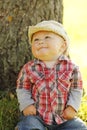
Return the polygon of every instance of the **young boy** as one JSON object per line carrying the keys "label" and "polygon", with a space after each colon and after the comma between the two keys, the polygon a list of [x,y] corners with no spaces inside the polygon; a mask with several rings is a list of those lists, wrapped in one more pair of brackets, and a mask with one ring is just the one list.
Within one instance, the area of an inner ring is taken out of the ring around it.
{"label": "young boy", "polygon": [[52,130],[87,130],[87,128],[84,124],[80,119],[76,117],[76,114],[79,108],[81,100],[82,92],[82,81],[80,72],[78,67],[70,60],[69,55],[68,49],[69,47],[69,40],[68,36],[63,27],[61,24],[55,21],[51,20],[47,21],[43,21],[34,26],[30,26],[28,34],[29,38],[29,43],[31,44],[32,48],[32,52],[35,58],[34,60],[30,61],[26,64],[25,64],[20,73],[17,82],[17,95],[20,106],[20,110],[22,113],[22,117],[21,121],[17,125],[16,129],[21,130],[47,130],[45,129]]}

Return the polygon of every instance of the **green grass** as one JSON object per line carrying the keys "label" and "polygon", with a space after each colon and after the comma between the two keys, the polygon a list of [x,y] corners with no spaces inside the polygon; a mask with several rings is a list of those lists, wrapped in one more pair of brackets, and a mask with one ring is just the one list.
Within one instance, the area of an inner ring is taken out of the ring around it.
{"label": "green grass", "polygon": [[[16,125],[19,119],[19,112],[18,103],[16,98],[12,93],[8,94],[10,93],[6,93],[6,95],[1,98],[0,101],[0,130],[14,130],[14,128]],[[0,91],[0,94],[3,95],[3,92]]]}

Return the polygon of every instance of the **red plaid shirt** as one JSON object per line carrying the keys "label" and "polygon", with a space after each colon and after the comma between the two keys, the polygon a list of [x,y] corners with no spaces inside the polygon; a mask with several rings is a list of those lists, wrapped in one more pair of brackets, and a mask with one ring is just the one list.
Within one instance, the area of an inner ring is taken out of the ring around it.
{"label": "red plaid shirt", "polygon": [[62,113],[69,99],[68,98],[70,92],[70,88],[75,89],[81,90],[82,88],[82,82],[80,73],[77,66],[76,66],[68,59],[63,56],[61,57],[60,57],[58,61],[52,69],[51,68],[47,68],[45,64],[41,61],[38,60],[34,60],[29,62],[25,65],[24,66],[19,75],[19,77],[17,81],[17,88],[23,89],[21,88],[23,88],[31,92],[32,96],[33,101],[34,100],[37,110],[42,118],[46,124],[52,124],[53,122],[53,117],[58,124],[59,124],[63,122],[64,120],[61,116]]}

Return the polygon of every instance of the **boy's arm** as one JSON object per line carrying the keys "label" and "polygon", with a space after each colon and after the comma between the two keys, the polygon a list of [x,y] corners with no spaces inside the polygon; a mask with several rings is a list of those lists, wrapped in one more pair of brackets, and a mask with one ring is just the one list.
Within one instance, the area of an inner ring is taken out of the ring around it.
{"label": "boy's arm", "polygon": [[82,89],[77,89],[73,88],[70,90],[69,99],[67,103],[67,106],[71,106],[76,110],[74,111],[78,111],[79,107],[80,107],[82,94]]}
{"label": "boy's arm", "polygon": [[78,67],[76,67],[73,72],[72,78],[72,82],[71,85],[68,99],[67,106],[72,106],[77,112],[80,106],[82,94],[82,79],[81,74]]}
{"label": "boy's arm", "polygon": [[20,111],[22,111],[28,106],[32,104],[34,104],[34,100],[32,99],[31,92],[23,88],[19,89],[21,88],[18,88],[16,89],[18,101],[20,106]]}
{"label": "boy's arm", "polygon": [[65,109],[62,114],[62,116],[63,118],[68,120],[73,119],[76,115],[80,105],[82,95],[82,91],[77,89],[72,89],[74,90],[71,90],[69,97],[69,99],[67,103],[67,105]]}
{"label": "boy's arm", "polygon": [[32,97],[31,91],[32,87],[31,89],[31,83],[29,77],[30,75],[27,73],[29,72],[27,68],[29,67],[25,65],[20,72],[17,80],[17,87],[16,91],[19,104],[20,110],[21,111],[22,111],[27,107],[32,104],[34,104],[34,101]]}
{"label": "boy's arm", "polygon": [[69,93],[68,101],[67,102],[66,107],[62,114],[62,117],[68,120],[73,119],[75,117],[78,110],[80,106],[82,94],[82,82],[81,75],[78,69],[78,68],[73,71],[72,81]]}

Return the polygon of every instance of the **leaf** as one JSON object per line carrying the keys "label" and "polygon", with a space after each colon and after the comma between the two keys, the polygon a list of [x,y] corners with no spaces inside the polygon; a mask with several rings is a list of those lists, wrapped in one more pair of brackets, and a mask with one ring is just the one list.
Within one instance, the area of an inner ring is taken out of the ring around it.
{"label": "leaf", "polygon": [[12,22],[13,18],[12,16],[8,16],[7,19],[8,22]]}

